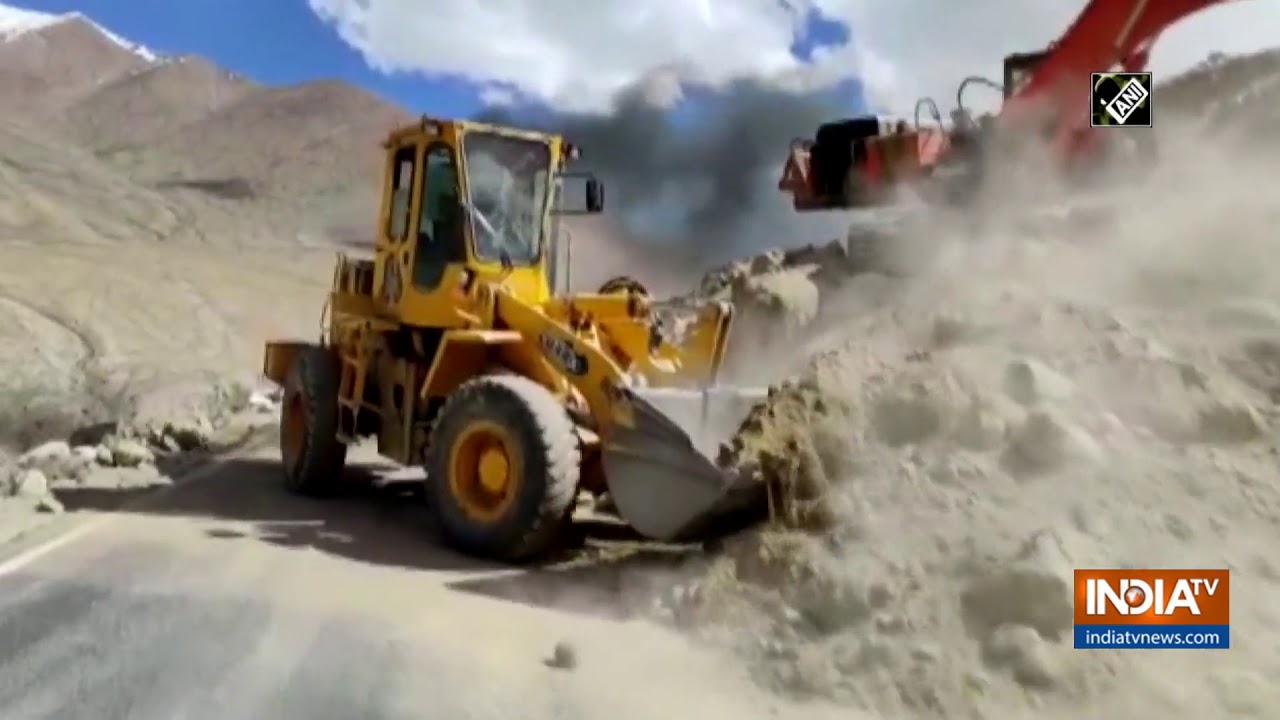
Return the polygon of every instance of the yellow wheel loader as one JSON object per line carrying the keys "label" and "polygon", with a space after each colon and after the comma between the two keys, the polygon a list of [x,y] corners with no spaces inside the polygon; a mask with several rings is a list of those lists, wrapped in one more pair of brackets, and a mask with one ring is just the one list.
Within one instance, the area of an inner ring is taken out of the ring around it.
{"label": "yellow wheel loader", "polygon": [[[642,535],[662,542],[690,538],[741,512],[762,508],[764,492],[722,472],[711,459],[720,443],[765,395],[763,390],[716,386],[729,335],[733,307],[717,302],[694,308],[675,334],[660,324],[652,301],[636,283],[618,283],[591,294],[556,292],[569,271],[557,261],[569,252],[558,226],[559,215],[601,212],[604,196],[602,184],[590,174],[567,171],[578,150],[557,136],[483,124],[426,117],[387,136],[383,197],[373,258],[355,258],[339,252],[319,342],[270,341],[264,349],[264,375],[284,387],[280,440],[285,484],[299,493],[322,494],[341,483],[347,446],[374,437],[379,454],[402,465],[425,467],[427,498],[447,542],[471,555],[511,562],[535,559],[551,549],[582,491],[610,495],[620,517]],[[580,179],[583,205],[570,204],[567,188]]]}

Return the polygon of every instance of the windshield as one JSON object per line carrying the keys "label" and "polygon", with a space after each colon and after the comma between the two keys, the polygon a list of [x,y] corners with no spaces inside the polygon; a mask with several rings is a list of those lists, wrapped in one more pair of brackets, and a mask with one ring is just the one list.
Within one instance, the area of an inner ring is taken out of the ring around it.
{"label": "windshield", "polygon": [[466,135],[463,142],[463,150],[467,171],[470,197],[467,207],[475,240],[475,253],[481,261],[509,260],[514,265],[532,265],[539,257],[544,211],[546,206],[551,157],[548,146],[540,142],[485,133],[474,132]]}

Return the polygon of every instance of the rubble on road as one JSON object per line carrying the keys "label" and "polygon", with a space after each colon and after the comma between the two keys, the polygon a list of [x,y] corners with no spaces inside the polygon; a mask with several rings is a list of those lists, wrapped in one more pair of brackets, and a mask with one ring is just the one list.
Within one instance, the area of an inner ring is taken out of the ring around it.
{"label": "rubble on road", "polygon": [[109,423],[99,423],[72,431],[67,439],[49,439],[10,457],[0,452],[0,502],[27,505],[40,513],[59,514],[65,509],[57,494],[81,489],[139,491],[171,485],[173,476],[181,474],[221,449],[236,442],[239,434],[271,421],[279,406],[279,391],[263,390],[247,391],[242,386],[218,384],[212,392],[203,412],[166,417],[136,418]]}
{"label": "rubble on road", "polygon": [[[1280,510],[1276,468],[1280,450],[1280,314],[1274,274],[1263,267],[1275,233],[1246,218],[1274,217],[1273,200],[1243,180],[1224,179],[1181,209],[1187,218],[1137,217],[1102,228],[1086,244],[1054,236],[1071,226],[1047,224],[1030,240],[1021,226],[985,237],[893,289],[892,303],[873,293],[850,296],[847,289],[868,278],[855,263],[840,265],[841,249],[808,264],[778,251],[733,264],[710,276],[699,292],[736,301],[763,318],[761,341],[747,346],[755,360],[772,344],[807,357],[805,366],[784,375],[721,450],[720,465],[772,488],[772,522],[724,542],[654,601],[653,616],[726,650],[747,664],[758,682],[786,695],[833,700],[884,717],[1091,716],[1120,696],[1175,715],[1210,714],[1239,705],[1244,716],[1262,718],[1280,706],[1280,692],[1261,689],[1278,665],[1264,659],[1266,640],[1232,637],[1232,647],[1250,647],[1207,674],[1190,659],[1154,663],[1137,653],[1079,652],[1072,650],[1073,567],[1226,567],[1250,580],[1233,589],[1233,612],[1272,620],[1280,581],[1270,554]],[[795,349],[830,328],[840,340],[815,354]],[[949,251],[960,241],[942,234],[939,249]],[[1207,219],[1231,216],[1230,233]],[[1230,701],[1227,688],[1240,688],[1246,701]],[[1170,682],[1187,691],[1172,698]]]}
{"label": "rubble on road", "polygon": [[[1202,355],[1191,317],[1147,327],[1165,333],[1158,341],[1104,308],[1044,305],[1030,296],[997,298],[985,311],[988,332],[943,333],[964,339],[932,344],[941,312],[913,319],[895,311],[895,343],[875,342],[876,313],[851,323],[849,345],[813,359],[806,373],[776,385],[723,450],[720,464],[776,488],[773,524],[735,538],[698,573],[658,601],[656,615],[731,649],[750,663],[760,682],[788,694],[839,699],[883,713],[937,714],[981,706],[983,694],[1051,693],[1093,696],[1105,692],[1120,664],[1105,672],[1071,649],[1072,567],[1149,563],[1153,546],[1177,544],[1188,557],[1215,558],[1215,536],[1229,529],[1197,521],[1251,513],[1276,518],[1273,494],[1275,439],[1280,422],[1258,368],[1241,361],[1247,341],[1232,353],[1234,363]],[[1200,490],[1183,497],[1179,477],[1258,489],[1253,501],[1222,496],[1209,504]],[[1140,525],[1121,530],[1141,516],[1144,493],[1155,493],[1161,518],[1147,540]]]}

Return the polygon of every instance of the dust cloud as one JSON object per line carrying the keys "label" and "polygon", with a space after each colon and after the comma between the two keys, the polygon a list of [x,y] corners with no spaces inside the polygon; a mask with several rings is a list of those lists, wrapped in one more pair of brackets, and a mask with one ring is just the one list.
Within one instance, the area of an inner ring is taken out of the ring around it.
{"label": "dust cloud", "polygon": [[[1274,145],[1242,147],[1196,129],[1163,127],[1162,145],[1181,148],[1142,184],[1047,204],[1014,195],[987,209],[980,225],[921,222],[935,252],[909,279],[889,285],[874,276],[855,276],[824,300],[831,346],[812,359],[808,370],[781,384],[731,443],[728,464],[782,490],[775,526],[729,543],[726,554],[672,592],[667,606],[675,622],[727,648],[754,669],[756,681],[797,698],[838,700],[885,717],[1089,717],[1153,711],[1169,717],[1270,717],[1280,706],[1280,694],[1267,679],[1280,671],[1273,654],[1280,575],[1272,555],[1280,509],[1276,435],[1280,389],[1280,273],[1268,259],[1275,253]],[[1231,637],[1231,651],[1213,654],[1136,651],[1075,651],[1071,646],[1071,569],[1082,567],[1230,567],[1235,625],[1254,629]]]}
{"label": "dust cloud", "polygon": [[[584,150],[579,168],[597,173],[609,188],[610,217],[620,228],[618,240],[647,250],[672,252],[703,267],[782,245],[795,238],[836,237],[847,224],[829,216],[804,216],[793,212],[788,199],[776,189],[791,137],[810,137],[821,122],[855,113],[837,102],[774,89],[761,82],[743,81],[715,96],[696,117],[678,118],[666,107],[673,90],[658,76],[645,78],[617,98],[614,111],[608,115],[553,114],[535,119],[534,126],[562,134]],[[491,109],[480,118],[492,122],[516,122],[507,109]],[[531,124],[522,117],[516,124]]]}
{"label": "dust cloud", "polygon": [[[1038,182],[1008,183],[974,215],[922,214],[902,227],[898,240],[927,247],[906,278],[868,272],[838,246],[758,256],[737,264],[728,293],[752,293],[775,313],[773,342],[809,356],[806,367],[780,383],[724,448],[722,464],[774,487],[775,519],[769,526],[735,537],[681,571],[639,571],[620,583],[628,602],[651,591],[659,598],[645,611],[723,653],[757,685],[788,699],[785,717],[821,717],[835,705],[880,718],[1079,718],[1153,712],[1168,717],[1273,717],[1280,705],[1274,644],[1280,620],[1280,567],[1273,557],[1280,511],[1277,433],[1280,417],[1280,275],[1276,268],[1275,144],[1210,126],[1165,122],[1159,129],[1163,160],[1156,174],[1099,190],[1054,195]],[[1225,653],[1072,649],[1072,569],[1083,567],[1230,568],[1235,632]]]}

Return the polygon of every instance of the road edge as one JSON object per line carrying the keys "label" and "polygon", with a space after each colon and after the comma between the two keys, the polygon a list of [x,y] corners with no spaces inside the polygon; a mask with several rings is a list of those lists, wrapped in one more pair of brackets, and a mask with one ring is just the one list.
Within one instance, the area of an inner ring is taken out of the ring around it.
{"label": "road edge", "polygon": [[109,525],[123,515],[162,501],[174,491],[212,477],[229,462],[261,449],[264,427],[249,432],[239,441],[193,465],[170,479],[170,484],[130,500],[126,500],[110,510],[66,513],[0,542],[0,578],[13,574],[42,558],[76,542]]}

